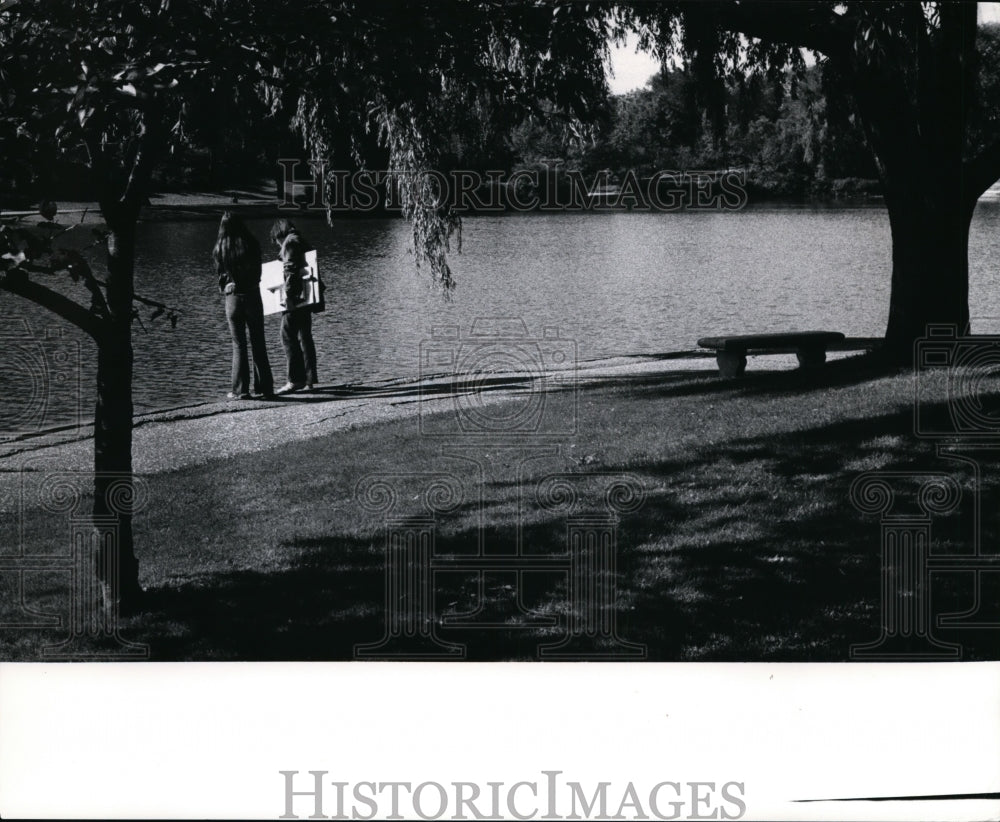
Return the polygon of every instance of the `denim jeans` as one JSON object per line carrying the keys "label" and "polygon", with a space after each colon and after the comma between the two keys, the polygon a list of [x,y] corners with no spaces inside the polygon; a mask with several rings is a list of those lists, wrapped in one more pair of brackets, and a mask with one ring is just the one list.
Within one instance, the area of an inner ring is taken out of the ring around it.
{"label": "denim jeans", "polygon": [[226,314],[233,345],[232,370],[232,392],[239,395],[249,393],[249,362],[247,340],[249,329],[249,340],[253,361],[254,390],[258,393],[270,394],[274,391],[273,380],[266,347],[263,317],[263,309],[259,292],[248,294],[226,294]]}
{"label": "denim jeans", "polygon": [[316,352],[311,330],[312,320],[312,312],[306,308],[283,313],[281,324],[281,337],[287,360],[287,377],[289,383],[313,385],[317,383],[316,364]]}

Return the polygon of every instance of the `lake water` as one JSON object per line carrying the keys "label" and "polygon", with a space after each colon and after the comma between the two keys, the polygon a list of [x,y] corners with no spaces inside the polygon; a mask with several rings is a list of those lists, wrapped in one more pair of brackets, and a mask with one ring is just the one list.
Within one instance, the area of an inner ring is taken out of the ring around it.
{"label": "lake water", "polygon": [[[321,383],[362,383],[391,378],[414,378],[420,373],[419,347],[440,326],[459,326],[465,334],[477,317],[521,317],[533,338],[554,327],[575,345],[580,361],[616,355],[660,353],[694,348],[700,335],[812,329],[838,330],[849,336],[877,336],[884,332],[889,298],[890,243],[888,217],[882,208],[768,207],[733,212],[518,214],[474,217],[465,220],[463,253],[451,255],[458,286],[448,301],[431,283],[427,269],[414,270],[408,225],[399,219],[340,220],[331,228],[321,218],[298,220],[305,236],[317,247],[329,306],[314,322]],[[214,221],[145,223],[140,227],[136,291],[185,309],[175,331],[161,320],[136,329],[135,410],[141,411],[221,398],[229,388],[230,342],[210,255],[217,227]],[[980,202],[970,237],[970,296],[973,317],[1000,318],[1000,202]],[[64,382],[48,378],[47,406],[25,406],[32,352],[18,343],[19,360],[0,377],[0,429],[23,429],[64,421],[72,392]],[[81,343],[81,399],[87,415],[93,403],[92,345],[66,328],[61,341],[45,339],[47,329],[59,329],[59,320],[10,295],[3,295],[6,336],[28,333],[51,358],[60,345]],[[279,385],[285,369],[276,316],[266,320],[271,360]],[[270,221],[249,221],[250,228],[264,241]]]}

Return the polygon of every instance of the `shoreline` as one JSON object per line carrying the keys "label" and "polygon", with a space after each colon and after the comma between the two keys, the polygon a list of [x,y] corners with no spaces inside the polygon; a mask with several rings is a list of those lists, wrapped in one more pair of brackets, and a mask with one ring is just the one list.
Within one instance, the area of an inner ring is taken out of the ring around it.
{"label": "shoreline", "polygon": [[[153,195],[140,213],[139,222],[177,221],[182,222],[218,219],[223,211],[232,211],[244,217],[276,219],[282,217],[326,219],[326,209],[310,209],[304,201],[291,208],[282,206],[274,191],[250,191],[238,190],[239,200],[233,203],[231,195],[205,192],[178,193],[174,192]],[[797,199],[764,197],[747,203],[737,211],[764,209],[885,209],[882,199],[865,198]],[[60,215],[86,215],[80,222],[86,224],[102,222],[99,205],[95,202],[75,201],[58,202],[57,223]],[[460,213],[464,217],[495,216],[505,214],[530,214],[581,213],[580,209],[567,208],[554,210],[502,208],[498,209],[470,210]],[[348,209],[333,211],[334,219],[385,219],[402,217],[400,208],[359,211]],[[582,210],[583,213],[605,214],[646,213],[671,213],[675,210],[640,207],[594,205]],[[0,210],[4,217],[34,218],[40,216],[36,207]],[[714,210],[684,208],[677,212]]]}
{"label": "shoreline", "polygon": [[[371,426],[390,420],[453,412],[458,398],[475,395],[477,404],[492,405],[547,391],[587,390],[612,386],[626,379],[646,378],[655,379],[690,378],[721,382],[711,350],[696,350],[657,355],[624,355],[578,363],[575,369],[534,374],[494,372],[482,385],[477,378],[467,391],[455,391],[455,374],[442,374],[422,379],[391,379],[363,385],[325,385],[275,400],[198,402],[136,414],[133,424],[134,473],[157,474],[248,453],[255,453],[347,430]],[[91,471],[93,464],[93,423],[89,421],[79,424],[65,424],[0,441],[0,476],[15,477],[24,468],[57,465],[64,470]],[[794,354],[749,356],[748,375],[762,375],[794,370],[797,362]],[[828,363],[860,354],[861,350],[858,340],[849,340],[831,352]]]}
{"label": "shoreline", "polygon": [[[139,222],[216,220],[224,210],[234,211],[245,217],[275,218],[292,215],[302,218],[326,219],[326,209],[310,210],[303,201],[294,208],[282,208],[274,188],[230,189],[227,193],[205,192],[166,192],[153,194],[141,212]],[[774,197],[757,195],[737,211],[774,208],[791,209],[885,209],[885,203],[880,194],[860,197]],[[102,222],[97,202],[57,200],[60,215],[86,214],[88,219],[80,221],[86,224]],[[335,219],[356,219],[401,217],[400,208],[367,211],[339,210],[334,212]],[[594,206],[583,210],[589,213],[605,214],[628,213],[654,213],[663,210],[646,207],[625,207]],[[522,211],[506,208],[499,210],[465,211],[463,217],[490,216],[512,213],[580,213],[575,208],[561,211]],[[13,217],[28,218],[39,217],[36,204],[26,208],[0,208],[0,215],[6,218]],[[1000,203],[1000,183],[982,194],[977,202]],[[233,192],[239,197],[237,202],[232,201]]]}
{"label": "shoreline", "polygon": [[[300,392],[273,400],[202,400],[136,413],[133,419],[133,431],[148,426],[204,420],[220,416],[275,411],[289,411],[306,417],[304,407],[337,403],[353,409],[369,406],[375,411],[384,403],[409,404],[417,402],[421,392],[440,394],[461,375],[442,373],[420,378],[387,378],[362,384],[320,385],[311,392]],[[616,374],[641,373],[650,375],[669,372],[666,366],[657,367],[660,362],[704,361],[707,373],[715,371],[713,353],[707,350],[678,352],[661,355],[624,355],[581,362],[576,367],[578,387],[612,378]],[[80,424],[64,423],[35,431],[15,434],[0,442],[0,471],[4,470],[3,462],[18,455],[93,440],[93,423],[89,420]],[[574,369],[535,375],[496,372],[490,376],[490,385],[476,386],[490,403],[509,400],[531,388],[531,381],[563,377]],[[424,398],[424,402],[439,404],[459,395],[449,392],[440,399]],[[698,366],[675,366],[672,371],[690,373],[698,370]],[[794,355],[787,355],[788,365],[795,362]]]}

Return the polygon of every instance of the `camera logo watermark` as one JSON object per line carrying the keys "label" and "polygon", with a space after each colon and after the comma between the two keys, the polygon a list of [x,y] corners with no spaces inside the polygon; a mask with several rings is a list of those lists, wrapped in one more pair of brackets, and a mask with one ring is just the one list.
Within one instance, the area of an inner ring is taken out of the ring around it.
{"label": "camera logo watermark", "polygon": [[[1000,443],[1000,398],[992,397],[984,390],[989,381],[1000,375],[1000,336],[962,334],[955,325],[930,325],[925,337],[915,343],[915,374],[914,433],[921,440],[994,440]],[[943,371],[947,384],[947,401],[943,406],[927,393],[935,388],[936,381],[930,378]]]}
{"label": "camera logo watermark", "polygon": [[[465,335],[459,326],[434,327],[431,338],[420,342],[420,431],[423,436],[453,438],[567,437],[576,433],[577,348],[575,341],[561,338],[558,327],[545,327],[539,336],[532,336],[521,318],[477,318]],[[442,381],[453,403],[454,414],[442,415],[428,402],[441,394]],[[516,401],[490,403],[490,391],[499,389],[519,392]],[[572,401],[556,406],[548,400],[552,391],[570,391]]]}
{"label": "camera logo watermark", "polygon": [[[870,471],[857,477],[851,487],[851,501],[860,512],[879,515],[881,540],[881,635],[871,642],[851,646],[850,658],[888,661],[962,658],[962,644],[941,640],[934,632],[940,629],[1000,628],[1000,620],[983,613],[988,599],[984,594],[985,575],[1000,573],[1000,553],[983,545],[982,481],[984,461],[995,462],[1000,453],[1000,336],[974,335],[951,325],[931,325],[914,346],[914,406],[913,427],[915,438],[936,443],[936,455],[944,464],[941,471]],[[962,512],[972,514],[969,549],[960,553],[935,551],[932,530],[933,518],[956,514],[965,495],[955,473],[960,465],[971,472],[971,502]],[[934,574],[961,574],[972,581],[972,606],[960,613],[939,614],[933,606],[931,582]],[[940,399],[943,384],[945,400]]]}
{"label": "camera logo watermark", "polygon": [[[881,636],[873,642],[853,645],[850,650],[851,659],[885,659],[916,660],[960,657],[960,646],[936,639],[933,633],[930,582],[931,525],[933,515],[954,512],[961,499],[961,490],[957,482],[947,475],[882,471],[863,474],[856,478],[851,487],[851,501],[861,512],[880,515],[882,560],[881,569]],[[916,499],[916,510],[900,504],[896,491],[904,487],[916,492],[905,496]]]}
{"label": "camera logo watermark", "polygon": [[[432,659],[464,658],[463,646],[441,640],[437,634],[435,613],[432,558],[435,548],[437,516],[451,512],[464,501],[463,484],[455,477],[445,474],[400,474],[369,475],[358,484],[354,496],[364,509],[382,514],[385,518],[385,634],[379,642],[355,645],[354,658]],[[399,487],[414,480],[421,481],[422,515],[399,516]]]}
{"label": "camera logo watermark", "polygon": [[405,187],[412,200],[433,209],[448,205],[458,213],[553,211],[582,211],[623,208],[639,211],[672,211],[689,210],[729,211],[742,209],[748,202],[746,169],[704,170],[660,170],[642,177],[630,168],[618,177],[603,169],[588,178],[581,171],[564,169],[561,163],[508,171],[455,169],[445,172],[433,169],[416,171],[331,169],[326,162],[317,160],[304,163],[295,158],[278,159],[282,183],[279,209],[345,212],[400,211],[402,201],[401,190]]}
{"label": "camera logo watermark", "polygon": [[747,811],[745,783],[741,781],[661,781],[650,785],[599,780],[596,784],[566,779],[560,770],[543,770],[538,777],[513,782],[433,781],[338,781],[329,779],[326,770],[282,770],[284,810],[279,819],[346,819],[499,820],[509,819],[572,820],[609,819],[622,820],[741,819]]}
{"label": "camera logo watermark", "polygon": [[59,327],[47,328],[43,334],[34,333],[24,318],[14,318],[5,322],[0,338],[4,354],[4,366],[0,373],[0,443],[61,424],[79,427],[82,418],[81,363],[80,343],[64,338]]}
{"label": "camera logo watermark", "polygon": [[[147,644],[131,642],[121,635],[118,599],[107,594],[118,589],[121,520],[139,513],[148,502],[148,487],[143,479],[126,473],[50,471],[29,464],[22,467],[21,476],[19,541],[16,551],[0,553],[0,574],[13,576],[14,594],[13,610],[0,621],[0,629],[62,628],[67,632],[61,642],[41,646],[43,658],[105,661],[147,659],[150,652]],[[25,592],[31,576],[41,575],[66,592],[57,598],[58,611],[44,611],[32,606]],[[46,518],[44,527],[63,547],[61,551],[25,551],[27,520],[40,515]],[[93,493],[96,479],[104,494],[103,514],[94,514]]]}

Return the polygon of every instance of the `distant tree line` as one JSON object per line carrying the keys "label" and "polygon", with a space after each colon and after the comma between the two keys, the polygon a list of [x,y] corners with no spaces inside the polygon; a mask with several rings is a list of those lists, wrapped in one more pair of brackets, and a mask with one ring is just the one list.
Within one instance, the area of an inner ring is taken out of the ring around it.
{"label": "distant tree line", "polygon": [[[665,67],[640,90],[608,97],[591,130],[585,134],[568,132],[560,119],[541,116],[523,120],[505,131],[484,134],[481,143],[455,140],[452,153],[455,166],[483,171],[492,169],[545,171],[557,163],[564,171],[579,171],[589,181],[605,170],[613,183],[621,180],[630,169],[641,179],[663,170],[716,170],[736,168],[746,171],[749,193],[752,198],[829,199],[864,197],[879,193],[878,170],[842,84],[828,65],[820,64],[799,71],[730,73],[721,87],[707,88],[692,66]],[[977,103],[985,120],[1000,112],[1000,25],[990,24],[979,28],[981,93]]]}
{"label": "distant tree line", "polygon": [[630,167],[641,177],[662,169],[745,169],[752,194],[795,198],[863,193],[877,190],[877,169],[856,128],[849,121],[847,114],[823,88],[822,68],[812,67],[799,77],[791,73],[775,77],[757,74],[728,81],[721,117],[714,120],[705,108],[695,77],[686,69],[665,70],[651,79],[646,88],[615,98],[611,126],[601,134],[587,160],[590,165],[607,168],[620,177]]}
{"label": "distant tree line", "polygon": [[[485,121],[477,128],[476,112],[450,107],[456,132],[442,158],[446,166],[477,171],[545,169],[558,162],[563,171],[580,171],[588,181],[607,171],[611,182],[619,181],[631,168],[641,179],[663,170],[708,170],[734,168],[745,169],[750,196],[797,199],[858,197],[878,193],[878,172],[848,102],[822,66],[814,65],[801,72],[730,74],[722,91],[706,89],[690,66],[667,67],[651,77],[643,89],[607,97],[594,125],[585,133],[570,130],[563,119],[544,117],[546,103],[541,103],[542,113],[498,130]],[[303,152],[296,136],[259,106],[255,118],[260,127],[251,132],[226,129],[226,112],[210,106],[193,121],[206,123],[189,148],[168,160],[156,181],[166,189],[202,188],[215,191],[274,174],[277,157],[295,157]],[[981,28],[983,106],[1000,112],[1000,25]],[[386,153],[371,139],[363,152],[369,166]],[[352,153],[346,145],[336,153],[350,167]],[[709,99],[712,93],[723,95],[722,102]],[[212,135],[213,142],[197,138]]]}
{"label": "distant tree line", "polygon": [[[494,123],[475,124],[476,113],[453,105],[448,112],[455,122],[455,134],[441,158],[446,166],[482,172],[536,170],[542,173],[554,165],[592,181],[603,171],[614,184],[630,169],[642,179],[662,170],[713,170],[735,168],[745,170],[751,198],[853,198],[878,193],[878,172],[848,102],[826,66],[814,65],[803,71],[730,73],[723,89],[706,89],[691,66],[666,66],[640,90],[605,98],[604,106],[586,133],[568,131],[564,120],[544,117],[545,101],[539,105],[543,113],[497,129]],[[218,97],[198,102],[188,111],[186,143],[167,158],[154,173],[154,187],[166,191],[237,189],[276,175],[278,158],[303,156],[301,141],[284,120],[274,117],[265,101],[246,95],[219,105]],[[24,205],[42,198],[83,199],[89,183],[83,158],[60,156],[45,164],[18,163],[16,143],[5,147],[9,160],[0,174],[0,195],[7,205]],[[980,27],[982,107],[1000,112],[1000,25]],[[372,137],[362,153],[369,168],[388,155]],[[356,153],[346,141],[335,153],[351,171]],[[231,109],[236,105],[243,109],[238,117]],[[26,141],[25,155],[34,148]]]}
{"label": "distant tree line", "polygon": [[[597,124],[586,134],[568,132],[560,120],[534,117],[509,126],[506,130],[458,128],[444,159],[449,166],[479,171],[545,169],[556,163],[565,171],[581,171],[587,180],[606,170],[614,182],[631,169],[642,178],[664,169],[680,170],[745,168],[751,193],[761,196],[792,197],[852,195],[875,190],[876,168],[845,106],[824,89],[822,68],[813,66],[803,74],[739,76],[727,83],[722,117],[710,117],[703,90],[689,68],[666,68],[649,79],[646,88],[607,98]],[[258,100],[246,98],[237,102],[251,114],[253,129],[216,100],[189,112],[187,143],[167,157],[154,174],[154,186],[165,191],[202,190],[217,191],[241,187],[275,175],[277,158],[302,156],[301,141]],[[45,164],[17,163],[17,144],[7,146],[8,162],[0,176],[0,192],[10,204],[25,205],[40,198],[83,199],[89,183],[83,158],[60,156]],[[366,153],[369,163],[381,153],[374,144]],[[346,160],[352,152],[342,150],[336,154]],[[25,155],[34,148],[25,140]]]}

